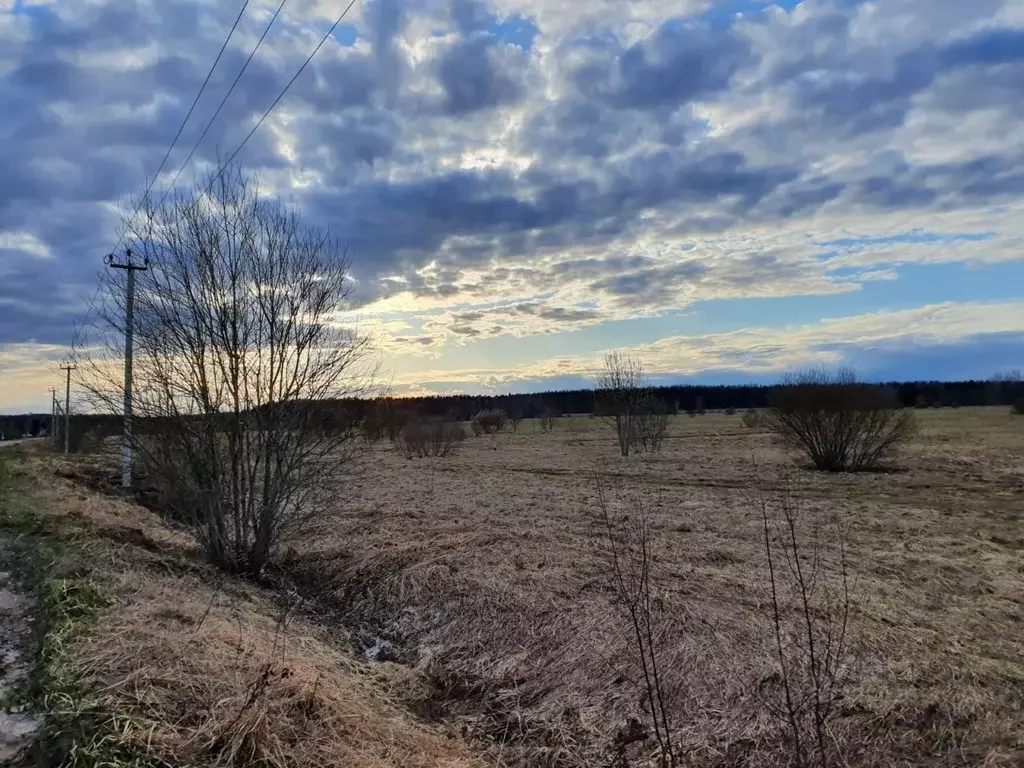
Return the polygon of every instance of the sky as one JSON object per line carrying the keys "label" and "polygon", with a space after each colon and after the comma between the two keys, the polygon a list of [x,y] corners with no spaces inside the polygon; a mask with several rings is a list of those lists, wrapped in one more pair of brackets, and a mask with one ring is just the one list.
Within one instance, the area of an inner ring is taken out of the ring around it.
{"label": "sky", "polygon": [[[354,7],[237,159],[272,193],[287,199],[310,224],[325,226],[350,249],[356,300],[345,317],[373,333],[387,382],[396,394],[515,392],[590,385],[608,349],[634,349],[657,383],[769,382],[798,367],[852,365],[864,379],[983,378],[1024,364],[1024,0],[813,0],[773,3],[747,0],[358,0]],[[147,188],[241,7],[243,0],[0,0],[0,411],[46,410],[76,325],[85,315],[127,205]],[[240,142],[344,7],[335,0],[289,0],[178,182],[209,171]],[[279,4],[252,0],[154,189],[169,186]]]}

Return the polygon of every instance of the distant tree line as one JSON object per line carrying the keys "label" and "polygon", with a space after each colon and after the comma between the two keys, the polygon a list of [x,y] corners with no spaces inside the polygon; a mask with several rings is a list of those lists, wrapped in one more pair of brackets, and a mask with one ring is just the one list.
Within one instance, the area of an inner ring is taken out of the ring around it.
{"label": "distant tree line", "polygon": [[[409,398],[395,397],[389,399],[393,407],[407,410],[421,416],[436,416],[468,421],[479,411],[501,409],[511,418],[525,419],[574,414],[594,414],[600,409],[594,389],[581,389],[491,396],[477,395],[450,395]],[[1012,405],[1024,396],[1024,382],[1013,374],[988,379],[956,382],[889,382],[871,385],[893,393],[901,406],[917,408]],[[767,408],[777,385],[705,386],[677,385],[651,388],[652,395],[664,402],[671,413],[680,413],[730,409]],[[354,406],[358,408],[368,407],[365,403]]]}
{"label": "distant tree line", "polygon": [[[467,422],[480,411],[500,409],[511,419],[541,418],[571,414],[592,414],[596,412],[595,390],[581,389],[491,396],[479,395],[443,395],[427,397],[389,397],[389,407],[421,417],[440,417]],[[989,380],[889,382],[872,385],[894,393],[902,407],[925,408],[981,406],[1010,406],[1024,399],[1024,382],[1016,372],[993,377]],[[677,385],[651,388],[651,392],[664,403],[670,413],[699,412],[703,410],[766,408],[777,385],[702,386]],[[375,406],[373,400],[350,400],[318,404],[324,427],[346,425],[363,419]],[[50,414],[0,415],[0,431],[9,439],[26,434],[37,434],[49,426]],[[121,422],[119,417],[108,415],[73,415],[85,431],[94,431],[103,437],[120,434]]]}

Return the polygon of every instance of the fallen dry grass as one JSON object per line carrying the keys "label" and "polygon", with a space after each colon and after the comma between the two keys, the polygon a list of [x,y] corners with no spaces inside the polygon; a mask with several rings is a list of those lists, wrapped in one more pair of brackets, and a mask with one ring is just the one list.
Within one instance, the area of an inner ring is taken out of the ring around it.
{"label": "fallen dry grass", "polygon": [[768,435],[743,428],[739,415],[675,419],[661,455],[619,458],[613,438],[595,419],[561,420],[550,434],[524,422],[516,434],[502,434],[494,451],[488,439],[469,440],[459,456],[409,462],[385,443],[377,444],[328,525],[293,550],[287,562],[305,586],[327,591],[343,619],[360,631],[395,641],[406,664],[429,683],[404,695],[406,703],[430,718],[456,720],[506,765],[587,766],[607,764],[616,731],[629,716],[642,714],[605,564],[593,474],[618,487],[617,515],[645,512],[651,527],[667,613],[661,644],[670,674],[678,742],[691,765],[785,765],[782,732],[761,707],[757,688],[770,682],[772,669],[764,619],[765,584],[760,525],[751,497],[756,489],[752,456],[766,484],[784,470],[804,509],[840,517],[847,528],[856,606],[852,625],[859,659],[834,732],[851,765],[1020,766],[1024,762],[1024,421],[1001,408],[925,411],[920,433],[891,472],[837,476],[807,471],[778,449]]}
{"label": "fallen dry grass", "polygon": [[286,595],[223,577],[203,562],[191,538],[164,526],[155,516],[134,504],[90,492],[71,480],[92,477],[79,462],[34,458],[25,469],[37,481],[24,489],[27,504],[43,517],[45,526],[76,542],[80,556],[61,565],[58,576],[85,577],[113,599],[113,604],[74,646],[68,672],[91,696],[92,706],[104,721],[105,752],[142,758],[146,764],[232,766],[354,766],[364,768],[407,766],[469,768],[486,764],[457,739],[413,718],[388,689],[406,686],[407,671],[395,665],[368,666],[352,656],[348,634],[320,627],[310,620],[306,606]]}

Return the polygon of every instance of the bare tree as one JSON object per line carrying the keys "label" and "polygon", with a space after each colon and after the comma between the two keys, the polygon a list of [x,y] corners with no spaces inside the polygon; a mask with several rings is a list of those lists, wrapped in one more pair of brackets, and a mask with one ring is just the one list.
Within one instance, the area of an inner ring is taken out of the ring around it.
{"label": "bare tree", "polygon": [[766,420],[767,426],[788,445],[804,453],[818,469],[830,471],[864,470],[876,466],[880,460],[893,454],[897,448],[915,433],[915,420],[912,411],[901,409],[894,395],[878,386],[858,383],[852,369],[841,369],[834,374],[821,369],[811,369],[785,378],[771,398],[771,407]]}
{"label": "bare tree", "polygon": [[772,635],[774,672],[762,680],[757,691],[768,712],[788,730],[793,764],[798,768],[825,768],[838,762],[840,746],[832,736],[830,726],[847,685],[854,660],[850,640],[851,611],[852,605],[845,534],[837,521],[824,521],[818,516],[802,510],[784,481],[779,495],[769,500],[759,483],[757,503],[762,528],[769,593],[766,612]]}
{"label": "bare tree", "polygon": [[[143,481],[153,486],[165,511],[190,527],[211,560],[227,570],[259,574],[270,562],[279,543],[336,501],[339,483],[357,445],[358,417],[344,401],[371,393],[366,338],[339,323],[338,312],[346,307],[351,285],[347,258],[326,232],[303,226],[294,211],[264,195],[258,184],[235,169],[157,204],[146,198],[125,239],[138,259],[149,259],[150,269],[138,273],[135,300],[135,432],[133,447]],[[97,308],[97,319],[76,354],[96,409],[119,411],[121,381],[118,372],[125,303],[124,275],[118,270],[107,273],[106,291]]]}
{"label": "bare tree", "polygon": [[621,455],[628,456],[634,445],[636,436],[636,419],[645,406],[648,396],[648,383],[641,359],[628,353],[614,351],[606,355],[603,370],[596,383],[596,410],[614,429]]}
{"label": "bare tree", "polygon": [[557,416],[556,412],[552,409],[548,407],[543,410],[538,420],[539,427],[542,432],[553,431]]}

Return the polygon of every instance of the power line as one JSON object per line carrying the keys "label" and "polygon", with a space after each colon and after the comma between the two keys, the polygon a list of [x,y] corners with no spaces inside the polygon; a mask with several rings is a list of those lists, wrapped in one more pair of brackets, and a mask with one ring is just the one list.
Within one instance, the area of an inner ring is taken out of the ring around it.
{"label": "power line", "polygon": [[[207,74],[189,109],[164,155],[160,164],[152,179],[148,184],[145,192],[129,218],[118,239],[111,251],[115,251],[123,242],[131,226],[148,196],[183,132],[211,78],[242,18],[250,0],[245,0],[220,48],[216,57],[209,69]],[[86,312],[90,313],[103,287],[103,282],[99,281],[91,299],[89,300]],[[82,327],[78,325],[73,332],[72,349],[79,344]]]}
{"label": "power line", "polygon": [[216,181],[221,177],[233,160],[241,151],[249,140],[259,128],[326,42],[357,1],[351,0],[319,42],[294,75],[263,114],[236,149],[222,165],[220,169],[208,184],[207,189],[211,188]]}
{"label": "power line", "polygon": [[137,205],[117,242],[112,250],[116,251],[123,241],[143,203],[147,198],[183,131],[188,121],[192,115],[213,74],[242,18],[250,0],[245,0],[233,24],[223,42],[216,57],[207,74],[187,113],[179,127],[158,168],[152,179],[149,183],[144,194]]}
{"label": "power line", "polygon": [[173,189],[179,178],[186,168],[203,140],[207,134],[263,42],[288,0],[281,0],[280,4],[231,85],[227,91],[179,170],[161,197],[157,207],[161,205]]}
{"label": "power line", "polygon": [[[316,46],[299,68],[270,105],[265,111],[254,126],[248,133],[239,145],[221,165],[217,172],[211,179],[206,186],[207,192],[224,173],[234,159],[240,153],[247,143],[282,99],[290,88],[301,75],[309,64],[347,15],[347,14],[355,4],[357,0],[350,0],[331,26],[318,42]],[[274,22],[283,7],[284,3],[283,1],[255,47],[242,69],[222,102],[218,107],[217,112],[219,112],[223,105],[223,101],[225,101],[246,68]],[[129,224],[133,222],[141,206],[141,202],[145,200],[151,190],[152,182],[140,202],[140,207],[137,207],[130,220]],[[114,250],[122,243],[129,228],[130,227],[126,226],[115,246]],[[102,285],[99,285],[92,301],[94,302],[101,289]],[[238,18],[240,18],[248,4],[249,0],[246,1]],[[221,52],[222,54],[231,35],[230,34],[222,47]],[[76,331],[75,338],[73,345],[77,344],[78,336],[78,331]],[[161,202],[166,199],[167,191],[162,197]],[[176,181],[181,172],[181,170],[175,178]],[[216,61],[219,61],[220,55],[219,53]],[[237,26],[238,20],[237,18],[235,24]],[[234,25],[231,30],[234,31]],[[210,73],[212,76],[212,67]],[[215,60],[214,66],[217,64]],[[210,79],[208,75],[207,81]],[[190,154],[189,159],[193,155]],[[196,100],[198,102],[198,95]],[[215,118],[217,113],[215,111]],[[205,129],[203,135],[205,136]],[[182,169],[183,172],[185,166]]]}

